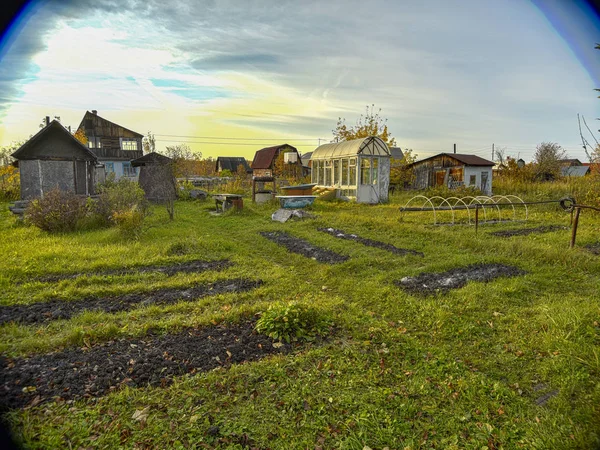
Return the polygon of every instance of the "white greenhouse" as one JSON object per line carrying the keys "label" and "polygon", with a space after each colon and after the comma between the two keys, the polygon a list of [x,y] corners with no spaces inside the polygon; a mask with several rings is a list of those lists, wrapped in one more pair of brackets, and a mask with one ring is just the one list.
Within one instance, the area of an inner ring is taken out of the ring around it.
{"label": "white greenhouse", "polygon": [[351,199],[361,203],[380,203],[388,200],[388,194],[390,175],[390,152],[386,143],[378,137],[371,136],[365,138],[321,145],[311,155],[312,171],[312,182],[321,187],[336,188],[338,198]]}

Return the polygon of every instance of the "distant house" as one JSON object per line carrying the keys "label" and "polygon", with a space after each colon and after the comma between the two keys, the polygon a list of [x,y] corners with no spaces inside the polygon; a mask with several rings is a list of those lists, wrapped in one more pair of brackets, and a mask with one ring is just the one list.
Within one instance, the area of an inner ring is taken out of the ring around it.
{"label": "distant house", "polygon": [[302,162],[299,154],[296,148],[288,144],[283,144],[278,146],[268,147],[260,150],[256,152],[251,166],[252,170],[253,176],[264,177],[269,177],[274,175],[274,170],[275,162],[281,153],[290,153],[285,162],[287,164],[298,166],[302,170]]}
{"label": "distant house", "polygon": [[88,148],[76,139],[58,121],[54,120],[47,125],[11,155],[15,159],[20,171],[21,199],[26,200],[43,197],[49,191],[57,188],[63,191],[84,195],[94,194],[98,175],[97,168],[98,158]]}
{"label": "distant house", "polygon": [[390,156],[391,160],[401,161],[404,158],[404,154],[401,149],[402,148],[396,147],[390,147]]}
{"label": "distant house", "polygon": [[86,111],[77,131],[83,131],[88,140],[88,147],[97,157],[100,163],[104,165],[106,174],[114,173],[116,179],[123,177],[127,177],[131,179],[137,179],[138,175],[137,169],[131,165],[131,160],[141,157],[143,155],[142,144],[143,135],[121,126],[99,116],[96,110]]}
{"label": "distant house", "polygon": [[216,161],[216,172],[220,174],[224,170],[229,170],[232,174],[236,174],[239,166],[242,165],[247,173],[252,173],[252,170],[245,158],[241,157],[218,157]]}
{"label": "distant house", "polygon": [[582,166],[582,162],[579,160],[574,158],[572,159],[565,159],[559,160],[560,165],[563,167]]}
{"label": "distant house", "polygon": [[561,167],[561,176],[566,177],[582,177],[589,174],[591,170],[590,166],[582,165],[574,165],[570,166],[565,166]]}
{"label": "distant house", "polygon": [[301,155],[300,154],[301,164],[302,162],[303,171],[302,175],[305,176],[309,176],[311,173],[312,164],[311,160],[313,152],[307,152]]}
{"label": "distant house", "polygon": [[447,153],[440,153],[440,154],[412,163],[408,167],[413,169],[415,174],[415,180],[412,186],[417,189],[424,189],[437,186],[446,186],[451,189],[461,186],[470,186],[478,188],[486,195],[491,195],[492,191],[492,169],[495,163],[475,155]]}

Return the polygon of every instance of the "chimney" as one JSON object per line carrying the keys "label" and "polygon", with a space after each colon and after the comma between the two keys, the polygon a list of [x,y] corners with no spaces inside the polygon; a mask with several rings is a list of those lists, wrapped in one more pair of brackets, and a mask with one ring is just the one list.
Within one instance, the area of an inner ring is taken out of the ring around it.
{"label": "chimney", "polygon": [[50,118],[51,117],[47,116],[45,118],[45,124],[47,127],[50,123]]}
{"label": "chimney", "polygon": [[97,115],[97,110],[92,110],[92,112],[91,110],[92,114]]}
{"label": "chimney", "polygon": [[456,144],[454,144],[454,154],[456,154]]}

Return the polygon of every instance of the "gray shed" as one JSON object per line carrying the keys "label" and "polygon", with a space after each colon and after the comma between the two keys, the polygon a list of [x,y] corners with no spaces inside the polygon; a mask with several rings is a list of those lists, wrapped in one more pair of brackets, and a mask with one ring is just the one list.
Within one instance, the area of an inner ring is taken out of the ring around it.
{"label": "gray shed", "polygon": [[167,200],[174,200],[177,196],[177,188],[173,168],[174,161],[170,158],[155,152],[152,152],[131,161],[132,167],[140,167],[140,171],[138,181],[145,194],[146,198],[151,201],[159,202]]}
{"label": "gray shed", "polygon": [[319,186],[337,188],[339,198],[352,199],[362,203],[376,203],[387,201],[390,176],[390,152],[386,143],[379,137],[371,136],[365,138],[321,145],[311,154],[312,172],[312,182]]}
{"label": "gray shed", "polygon": [[54,120],[31,138],[16,151],[12,155],[17,161],[20,173],[21,199],[26,200],[43,197],[48,191],[57,188],[63,191],[83,195],[90,195],[95,193],[97,157],[90,150],[71,135],[58,121]]}

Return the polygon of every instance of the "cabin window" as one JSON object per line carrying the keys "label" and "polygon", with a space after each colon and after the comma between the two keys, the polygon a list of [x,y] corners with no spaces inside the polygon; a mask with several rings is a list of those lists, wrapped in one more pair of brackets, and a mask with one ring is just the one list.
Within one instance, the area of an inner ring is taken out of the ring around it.
{"label": "cabin window", "polygon": [[356,162],[356,158],[350,158],[349,163],[349,181],[348,185],[356,185],[357,183],[357,175]]}
{"label": "cabin window", "polygon": [[363,158],[362,160],[361,158],[360,175],[360,182],[362,185],[366,185],[371,184],[371,160],[367,158]]}
{"label": "cabin window", "polygon": [[138,150],[138,142],[136,139],[122,138],[121,139],[121,149],[124,150]]}
{"label": "cabin window", "polygon": [[88,139],[88,147],[91,148],[102,148],[101,139],[97,137],[92,137]]}
{"label": "cabin window", "polygon": [[341,184],[344,185],[348,185],[348,159],[343,159],[341,165],[342,169]]}
{"label": "cabin window", "polygon": [[338,160],[334,160],[333,163],[333,184],[335,185],[339,185],[340,179],[340,172],[339,174],[340,168],[340,161]]}
{"label": "cabin window", "polygon": [[476,184],[476,175],[470,175],[469,184],[471,186],[475,186]]}
{"label": "cabin window", "polygon": [[123,176],[128,177],[135,177],[137,174],[136,168],[131,166],[131,162],[123,162]]}
{"label": "cabin window", "polygon": [[105,169],[105,173],[113,173],[114,171],[114,163],[112,162],[106,162],[104,163]]}

